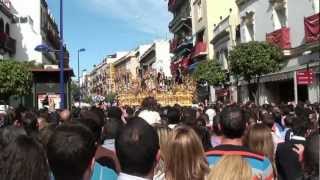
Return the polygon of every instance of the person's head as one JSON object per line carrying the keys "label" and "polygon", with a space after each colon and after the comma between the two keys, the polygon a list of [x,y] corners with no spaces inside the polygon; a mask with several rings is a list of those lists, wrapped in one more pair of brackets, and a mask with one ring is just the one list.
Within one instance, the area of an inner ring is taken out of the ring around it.
{"label": "person's head", "polygon": [[319,134],[318,132],[309,136],[306,141],[304,155],[305,169],[305,175],[311,179],[311,177],[319,177]]}
{"label": "person's head", "polygon": [[25,135],[20,135],[5,148],[1,153],[0,179],[7,180],[49,180],[49,168],[47,162],[45,151],[41,145],[37,141],[32,138]]}
{"label": "person's head", "polygon": [[151,97],[147,97],[144,99],[143,100],[141,104],[142,108],[143,109],[151,111],[157,111],[158,107],[158,104],[155,98],[150,96]]}
{"label": "person's head", "polygon": [[178,109],[173,107],[169,107],[171,108],[168,108],[167,112],[168,124],[178,124],[180,120],[180,113]]}
{"label": "person's head", "polygon": [[189,126],[196,126],[197,124],[197,110],[192,108],[185,108],[182,112],[181,119],[183,123]]}
{"label": "person's head", "polygon": [[0,130],[0,152],[12,142],[19,136],[23,135],[27,135],[26,131],[22,128],[17,127],[12,125],[13,126],[8,126]]}
{"label": "person's head", "polygon": [[108,109],[107,115],[109,118],[113,118],[121,120],[122,116],[122,111],[119,107],[113,106]]}
{"label": "person's head", "polygon": [[293,114],[288,114],[284,119],[284,123],[285,127],[290,128],[293,126],[293,122],[297,120],[296,119],[297,117]]}
{"label": "person's head", "polygon": [[212,167],[208,176],[207,180],[248,180],[253,179],[253,173],[248,163],[245,159],[238,155],[225,155],[219,161],[216,165]]}
{"label": "person's head", "polygon": [[212,128],[213,133],[217,136],[221,136],[222,135],[221,128],[219,125],[220,123],[220,113],[219,113],[214,117],[213,121]]}
{"label": "person's head", "polygon": [[134,119],[130,120],[124,128],[120,132],[118,136],[115,141],[116,153],[120,163],[121,168],[124,173],[136,176],[143,177],[147,177],[151,175],[156,164],[156,157],[159,150],[159,141],[157,133],[152,126],[151,126],[145,121],[139,117],[135,117]]}
{"label": "person's head", "polygon": [[60,119],[62,123],[67,123],[71,121],[71,114],[69,110],[64,110],[60,112]]}
{"label": "person's head", "polygon": [[54,132],[54,133],[50,138],[47,147],[48,162],[50,163],[51,170],[56,180],[85,180],[89,179],[92,171],[92,167],[94,162],[94,155],[96,150],[95,141],[93,136],[90,130],[85,127],[80,125],[70,124],[66,124],[57,127]]}
{"label": "person's head", "polygon": [[21,124],[23,128],[24,128],[28,135],[30,135],[36,132],[38,132],[38,123],[36,114],[35,114],[31,112],[27,112],[23,114],[21,120]]}
{"label": "person's head", "polygon": [[102,127],[103,125],[99,117],[95,112],[91,111],[82,111],[78,120],[81,124],[85,126],[89,129],[90,129],[94,136],[96,142],[99,143],[100,143],[102,131]]}
{"label": "person's head", "polygon": [[273,126],[275,122],[275,119],[271,112],[270,112],[266,110],[261,110],[259,115],[260,119],[264,125],[265,124],[267,126],[271,129]]}
{"label": "person's head", "polygon": [[55,130],[55,128],[58,126],[55,124],[51,123],[49,124],[45,127],[40,130],[39,133],[39,139],[43,146],[46,147],[50,138],[53,134]]}
{"label": "person's head", "polygon": [[269,158],[272,162],[274,158],[274,146],[270,128],[263,124],[256,124],[250,127],[244,140],[245,144],[253,151],[257,153],[262,154]]}
{"label": "person's head", "polygon": [[108,118],[105,123],[103,129],[103,133],[104,139],[115,139],[117,136],[122,127],[123,127],[121,122],[119,121],[122,121],[114,118]]}
{"label": "person's head", "polygon": [[222,111],[220,115],[220,125],[222,133],[225,138],[232,139],[238,139],[242,137],[243,136],[246,129],[246,120],[245,120],[243,111],[238,107],[236,106],[226,106]]}
{"label": "person's head", "polygon": [[175,128],[169,140],[168,147],[168,153],[165,158],[166,178],[168,180],[193,179],[191,180],[203,180],[209,169],[206,161],[203,147],[201,142],[199,138],[192,128],[185,126],[180,126]]}

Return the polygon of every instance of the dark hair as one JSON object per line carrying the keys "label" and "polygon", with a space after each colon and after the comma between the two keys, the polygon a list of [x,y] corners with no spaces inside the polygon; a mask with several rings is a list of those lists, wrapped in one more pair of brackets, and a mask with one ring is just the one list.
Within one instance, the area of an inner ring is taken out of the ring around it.
{"label": "dark hair", "polygon": [[306,120],[302,118],[298,117],[299,118],[294,118],[292,124],[292,130],[294,135],[299,136],[305,137],[306,134],[309,128],[309,122]]}
{"label": "dark hair", "polygon": [[305,179],[311,180],[315,179],[314,180],[319,178],[319,132],[313,134],[308,137],[305,146],[304,156],[305,168]]}
{"label": "dark hair", "polygon": [[54,133],[49,140],[47,147],[48,160],[53,174],[56,180],[81,180],[86,170],[89,166],[91,161],[94,156],[96,150],[95,143],[93,136],[90,130],[85,127],[80,125],[70,124],[65,124],[56,128]]}
{"label": "dark hair", "polygon": [[24,135],[20,135],[11,143],[5,148],[1,156],[1,161],[2,163],[0,169],[0,179],[5,180],[49,180],[49,169],[46,158],[45,152],[43,148],[40,143],[30,137]]}
{"label": "dark hair", "polygon": [[149,97],[144,98],[141,104],[142,108],[142,109],[147,110],[153,111],[157,111],[158,107],[158,105],[156,99],[153,97],[149,96]]}
{"label": "dark hair", "polygon": [[22,115],[21,122],[23,127],[27,133],[29,135],[33,135],[33,134],[38,132],[38,129],[37,118],[36,114],[35,114],[31,112],[26,112],[26,113]]}
{"label": "dark hair", "polygon": [[147,175],[151,170],[154,166],[156,161],[156,156],[159,149],[159,141],[157,133],[149,124],[139,117],[136,117],[131,120],[128,123],[120,132],[119,136],[116,138],[115,142],[116,152],[123,172],[132,175],[143,177]]}
{"label": "dark hair", "polygon": [[168,124],[178,124],[180,120],[180,112],[177,108],[171,107],[167,109],[167,112]]}
{"label": "dark hair", "polygon": [[211,138],[210,133],[206,127],[200,126],[194,126],[196,127],[192,127],[192,128],[196,133],[201,141],[202,145],[203,145],[204,151],[207,151],[213,148],[211,142]]}
{"label": "dark hair", "polygon": [[244,118],[244,114],[242,110],[239,107],[235,106],[228,106],[223,109],[220,115],[220,120],[221,130],[224,136],[231,139],[240,138],[242,137],[245,131],[246,127],[246,122]]}
{"label": "dark hair", "polygon": [[219,128],[220,120],[220,113],[219,113],[214,117],[212,126],[212,130],[215,135],[220,136],[222,135],[221,129]]}
{"label": "dark hair", "polygon": [[27,134],[23,128],[19,128],[15,126],[8,126],[0,130],[0,151],[1,151],[17,138],[18,136],[23,135],[27,135]]}
{"label": "dark hair", "polygon": [[107,116],[110,118],[115,118],[121,120],[122,112],[120,108],[118,107],[110,107],[108,110]]}
{"label": "dark hair", "polygon": [[264,124],[270,128],[272,128],[275,122],[274,116],[268,111],[266,110],[261,110],[259,114],[260,119],[262,122]]}
{"label": "dark hair", "polygon": [[82,113],[81,111],[80,118],[78,120],[81,124],[85,126],[89,129],[90,129],[94,136],[95,141],[100,144],[102,128],[103,124],[100,123],[102,123],[100,118],[99,117],[95,112],[91,111],[83,111]]}
{"label": "dark hair", "polygon": [[286,127],[291,128],[293,126],[293,122],[297,120],[295,119],[298,118],[294,115],[289,114],[289,115],[286,116],[284,120],[284,123]]}
{"label": "dark hair", "polygon": [[123,127],[121,122],[120,121],[120,120],[113,118],[109,118],[111,119],[107,119],[104,125],[103,131],[104,139],[115,139],[117,136],[122,127]]}
{"label": "dark hair", "polygon": [[183,123],[189,126],[196,126],[197,124],[196,114],[197,116],[197,110],[190,108],[186,108],[182,111],[182,115],[181,118]]}
{"label": "dark hair", "polygon": [[55,130],[55,128],[58,126],[55,124],[51,123],[49,124],[45,127],[39,131],[39,139],[43,146],[46,147],[47,147],[48,142],[50,138],[53,134]]}

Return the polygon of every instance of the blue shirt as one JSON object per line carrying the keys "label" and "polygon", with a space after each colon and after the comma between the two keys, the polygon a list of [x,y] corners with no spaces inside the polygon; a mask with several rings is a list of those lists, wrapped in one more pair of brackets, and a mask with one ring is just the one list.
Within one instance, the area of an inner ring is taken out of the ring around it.
{"label": "blue shirt", "polygon": [[91,180],[117,180],[118,175],[117,174],[116,172],[109,168],[104,166],[102,166],[98,163],[96,161],[95,164],[93,174]]}

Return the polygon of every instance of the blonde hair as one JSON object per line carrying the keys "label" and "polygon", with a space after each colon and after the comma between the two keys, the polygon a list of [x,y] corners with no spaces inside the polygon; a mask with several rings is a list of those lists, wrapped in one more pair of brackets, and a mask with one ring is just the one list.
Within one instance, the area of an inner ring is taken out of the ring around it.
{"label": "blonde hair", "polygon": [[165,169],[166,167],[165,176],[166,180],[203,180],[209,171],[209,170],[202,144],[199,138],[195,132],[190,127],[184,126],[179,126],[173,131],[170,139],[168,145],[168,153],[165,157]]}
{"label": "blonde hair", "polygon": [[158,163],[155,169],[155,172],[162,173],[165,171],[165,167],[164,160],[167,153],[168,155],[168,144],[171,132],[171,129],[168,127],[164,125],[159,124],[155,124],[153,125],[157,132],[159,139],[160,151],[160,158]]}
{"label": "blonde hair", "polygon": [[248,180],[253,179],[253,173],[251,168],[248,164],[248,162],[239,155],[226,155],[222,157],[221,158],[216,165],[212,167],[208,176],[207,180]]}
{"label": "blonde hair", "polygon": [[256,153],[262,154],[269,158],[271,162],[274,162],[274,145],[272,136],[270,128],[263,124],[256,124],[252,126],[249,129],[245,138],[245,143],[248,147],[248,148]]}
{"label": "blonde hair", "polygon": [[244,142],[248,147],[251,150],[256,153],[261,154],[262,154],[268,158],[271,162],[274,172],[275,177],[277,176],[276,171],[277,173],[276,168],[274,156],[274,144],[270,128],[267,126],[263,124],[256,124],[252,126],[251,126],[248,131],[245,137]]}

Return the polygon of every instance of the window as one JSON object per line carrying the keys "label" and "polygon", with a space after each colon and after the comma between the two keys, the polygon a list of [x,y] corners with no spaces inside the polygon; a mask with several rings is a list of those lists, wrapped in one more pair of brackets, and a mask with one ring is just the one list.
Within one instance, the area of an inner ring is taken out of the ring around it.
{"label": "window", "polygon": [[10,26],[7,22],[5,28],[5,30],[6,34],[9,35],[10,35]]}
{"label": "window", "polygon": [[20,17],[20,23],[27,23],[28,21],[28,17]]}
{"label": "window", "polygon": [[319,13],[320,9],[319,11],[320,5],[318,4],[320,4],[319,0],[313,0],[313,8],[315,12],[315,13]]}
{"label": "window", "polygon": [[198,21],[201,21],[202,17],[202,12],[203,14],[202,7],[201,0],[199,0],[196,5],[197,7],[197,13]]}
{"label": "window", "polygon": [[287,6],[284,0],[281,1],[272,3],[272,9],[273,7],[272,13],[273,25],[275,30],[280,29],[287,26]]}
{"label": "window", "polygon": [[243,41],[246,42],[254,41],[255,39],[254,22],[254,14],[256,14],[252,11],[248,12],[246,12],[246,14],[240,18],[242,19],[241,26],[241,38],[243,38]]}
{"label": "window", "polygon": [[4,22],[2,18],[0,20],[0,32],[4,32]]}
{"label": "window", "polygon": [[245,25],[244,29],[245,33],[245,41],[248,42],[253,41],[254,39],[254,26],[253,22],[247,22]]}

